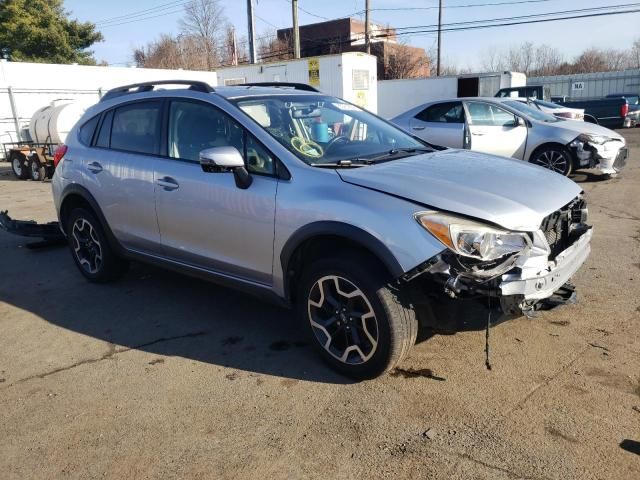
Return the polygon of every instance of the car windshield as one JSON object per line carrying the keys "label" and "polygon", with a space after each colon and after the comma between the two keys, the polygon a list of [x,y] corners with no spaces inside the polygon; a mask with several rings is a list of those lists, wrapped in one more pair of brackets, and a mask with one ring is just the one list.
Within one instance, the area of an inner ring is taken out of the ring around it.
{"label": "car windshield", "polygon": [[562,121],[552,115],[547,114],[534,107],[530,106],[525,103],[518,101],[508,101],[504,102],[504,104],[524,114],[530,118],[539,121],[550,123]]}
{"label": "car windshield", "polygon": [[325,96],[293,95],[275,95],[234,99],[230,100],[267,131],[270,135],[298,157],[310,165],[323,166],[356,164],[361,165],[387,160],[392,160],[413,154],[432,150],[427,145],[378,117],[356,106],[334,97]]}

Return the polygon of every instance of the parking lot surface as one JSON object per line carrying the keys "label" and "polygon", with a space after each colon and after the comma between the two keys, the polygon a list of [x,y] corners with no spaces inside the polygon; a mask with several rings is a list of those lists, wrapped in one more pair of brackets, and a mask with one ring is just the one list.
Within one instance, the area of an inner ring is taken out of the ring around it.
{"label": "parking lot surface", "polygon": [[[417,345],[401,367],[377,380],[355,383],[325,368],[304,338],[291,313],[234,291],[136,263],[122,280],[108,285],[88,284],[77,270],[66,247],[26,248],[30,240],[0,232],[0,478],[47,478],[239,478],[461,478],[640,479],[640,129],[624,131],[632,152],[623,176],[607,181],[595,173],[579,172],[572,177],[585,189],[594,230],[591,256],[576,277],[580,303],[547,312],[535,319],[521,318],[495,326],[491,331],[492,371],[484,367],[484,332],[476,330],[436,335]],[[0,206],[14,217],[48,221],[56,219],[49,184],[14,180],[6,162],[0,165]]]}

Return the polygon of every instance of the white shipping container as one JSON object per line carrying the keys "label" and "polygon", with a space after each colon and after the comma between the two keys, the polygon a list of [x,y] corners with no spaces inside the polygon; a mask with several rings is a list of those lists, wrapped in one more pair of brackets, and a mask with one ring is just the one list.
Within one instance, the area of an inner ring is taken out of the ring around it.
{"label": "white shipping container", "polygon": [[640,94],[640,69],[633,70],[579,74],[531,77],[527,81],[527,85],[542,85],[545,98],[549,98],[553,96],[561,96],[579,99],[584,98],[603,97],[610,94],[619,94],[623,93]]}
{"label": "white shipping container", "polygon": [[418,105],[431,101],[466,96],[494,96],[500,88],[522,86],[526,85],[526,75],[516,72],[466,74],[455,76],[444,76],[419,79],[388,80],[378,82],[378,114],[385,118],[391,118]]}
{"label": "white shipping container", "polygon": [[355,52],[298,59],[223,68],[216,71],[219,85],[232,85],[242,83],[265,82],[287,82],[308,84],[313,86],[324,93],[341,98],[356,104],[376,114],[378,108],[377,73],[377,62],[376,57],[363,53]]}

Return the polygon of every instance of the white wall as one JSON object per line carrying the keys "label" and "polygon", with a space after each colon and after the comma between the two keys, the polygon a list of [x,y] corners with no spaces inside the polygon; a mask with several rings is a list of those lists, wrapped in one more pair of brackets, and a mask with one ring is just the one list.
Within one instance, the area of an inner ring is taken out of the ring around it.
{"label": "white wall", "polygon": [[[27,127],[33,113],[38,109],[57,99],[72,99],[87,106],[96,103],[100,97],[100,93],[104,93],[111,88],[133,83],[156,80],[184,79],[205,81],[214,86],[217,84],[216,72],[207,72],[180,70],[146,69],[136,68],[46,64],[0,61],[0,143],[17,141],[15,122],[9,98],[9,86],[12,92],[20,129]],[[0,147],[0,155],[4,154]]]}
{"label": "white wall", "polygon": [[496,72],[492,73],[467,74],[456,76],[431,77],[420,79],[387,80],[378,82],[378,114],[385,118],[392,118],[420,104],[442,99],[457,98],[458,88],[458,78],[464,78],[479,77],[479,96],[493,96],[501,88],[515,86],[524,86],[526,82],[526,75],[516,72]]}
{"label": "white wall", "polygon": [[[319,64],[319,85],[313,85],[324,93],[346,99],[375,113],[377,109],[378,98],[377,87],[377,70],[376,57],[362,53],[353,52],[322,56],[300,59],[224,68],[217,70],[219,85],[250,82],[287,82],[311,84],[309,72],[310,61],[317,60]],[[367,70],[369,78],[367,88],[362,89],[353,83],[353,70]]]}

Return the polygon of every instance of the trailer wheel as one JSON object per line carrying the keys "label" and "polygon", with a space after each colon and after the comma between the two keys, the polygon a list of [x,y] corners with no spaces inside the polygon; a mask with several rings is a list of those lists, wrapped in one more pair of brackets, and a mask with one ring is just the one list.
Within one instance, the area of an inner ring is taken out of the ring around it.
{"label": "trailer wheel", "polygon": [[25,156],[18,152],[12,152],[9,156],[9,160],[11,163],[12,170],[15,176],[20,180],[24,180],[30,177],[27,160]]}
{"label": "trailer wheel", "polygon": [[38,156],[33,155],[29,160],[29,168],[30,176],[33,181],[44,181],[46,177],[45,167],[41,164],[37,157]]}

